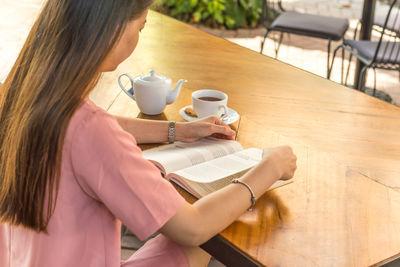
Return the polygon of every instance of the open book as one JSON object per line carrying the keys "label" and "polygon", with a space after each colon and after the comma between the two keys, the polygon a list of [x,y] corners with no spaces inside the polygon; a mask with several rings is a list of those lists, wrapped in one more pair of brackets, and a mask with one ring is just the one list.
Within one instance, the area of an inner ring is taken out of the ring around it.
{"label": "open book", "polygon": [[[157,166],[160,170],[164,177],[174,182],[196,197],[199,198],[217,190],[231,183],[232,180],[240,177],[257,164],[262,158],[262,150],[257,148],[243,149],[240,143],[230,140],[226,140],[211,138],[205,138],[195,142],[189,143],[177,142],[167,145],[144,151],[143,156]],[[269,190],[291,182],[279,180],[272,185]]]}

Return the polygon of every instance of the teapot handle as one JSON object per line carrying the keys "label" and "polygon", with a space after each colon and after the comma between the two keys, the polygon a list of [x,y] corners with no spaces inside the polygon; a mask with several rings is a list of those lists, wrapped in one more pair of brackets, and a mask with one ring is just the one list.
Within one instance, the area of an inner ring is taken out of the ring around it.
{"label": "teapot handle", "polygon": [[[134,93],[134,86],[133,81],[134,79],[127,73],[123,73],[125,74],[121,74],[118,78],[118,81],[119,85],[124,92],[131,98],[136,101]],[[122,83],[121,79],[124,75],[125,76],[129,79],[131,84],[131,88],[130,89],[126,89],[124,85]]]}

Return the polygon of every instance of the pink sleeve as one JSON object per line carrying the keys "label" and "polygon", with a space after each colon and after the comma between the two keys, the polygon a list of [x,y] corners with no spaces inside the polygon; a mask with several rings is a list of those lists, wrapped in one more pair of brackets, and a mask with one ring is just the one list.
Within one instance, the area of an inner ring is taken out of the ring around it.
{"label": "pink sleeve", "polygon": [[162,177],[158,169],[151,163],[142,157],[141,151],[133,137],[121,128],[115,118],[105,113],[96,112],[76,129],[71,150],[72,163],[75,175],[83,190],[92,197],[100,201],[136,235],[143,240],[156,231],[170,219],[180,208],[185,200],[179,194],[171,184]]}

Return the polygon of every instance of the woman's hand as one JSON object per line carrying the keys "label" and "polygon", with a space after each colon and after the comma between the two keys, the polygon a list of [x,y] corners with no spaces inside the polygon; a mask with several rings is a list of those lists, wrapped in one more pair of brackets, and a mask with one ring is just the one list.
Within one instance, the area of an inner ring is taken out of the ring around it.
{"label": "woman's hand", "polygon": [[263,159],[269,160],[273,162],[273,166],[276,168],[279,179],[283,180],[287,180],[292,178],[297,167],[296,162],[297,158],[293,152],[292,148],[288,146],[278,146],[280,147],[265,148],[263,152]]}
{"label": "woman's hand", "polygon": [[223,139],[234,140],[235,135],[235,131],[234,131],[227,125],[223,122],[216,116],[212,116],[201,119],[192,122],[180,123],[176,123],[176,140],[181,141],[188,142],[192,142],[202,138],[210,136]]}

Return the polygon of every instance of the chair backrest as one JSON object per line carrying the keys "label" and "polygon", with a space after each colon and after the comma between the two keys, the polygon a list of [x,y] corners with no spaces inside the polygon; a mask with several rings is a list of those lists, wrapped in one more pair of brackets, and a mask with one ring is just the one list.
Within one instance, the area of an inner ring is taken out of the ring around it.
{"label": "chair backrest", "polygon": [[[399,15],[400,3],[398,3],[394,5],[388,20],[386,27],[387,30],[394,32],[400,35],[400,19]],[[386,5],[384,6],[380,6],[379,10],[375,10],[374,25],[374,30],[381,32],[388,14],[390,7],[390,5]]]}
{"label": "chair backrest", "polygon": [[280,13],[285,11],[282,5],[282,0],[263,0],[262,11],[260,18],[260,24],[266,27],[270,25],[272,22]]}
{"label": "chair backrest", "polygon": [[376,58],[383,58],[384,63],[386,62],[390,64],[395,63],[400,61],[400,10],[399,3],[400,5],[400,0],[392,0],[388,11],[382,26],[381,27],[381,34],[372,62],[376,62]]}

